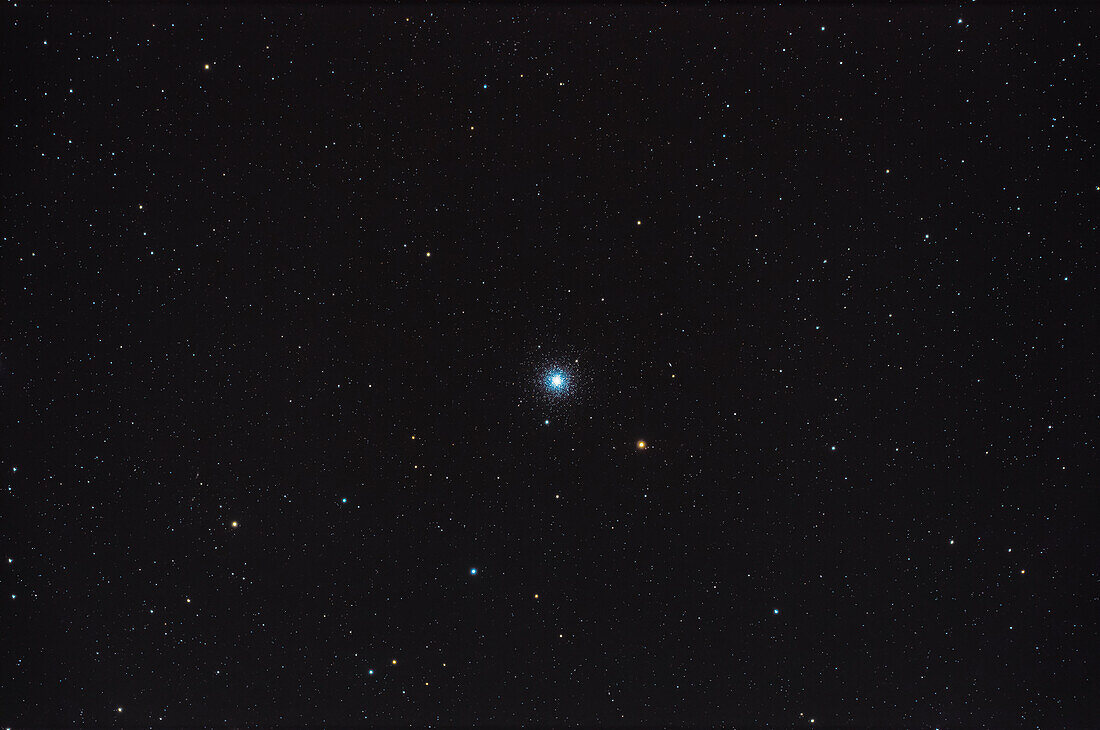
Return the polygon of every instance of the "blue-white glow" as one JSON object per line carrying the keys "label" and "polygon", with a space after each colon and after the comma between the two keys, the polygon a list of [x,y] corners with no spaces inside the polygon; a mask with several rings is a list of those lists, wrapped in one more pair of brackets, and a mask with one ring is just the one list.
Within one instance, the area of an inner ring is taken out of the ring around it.
{"label": "blue-white glow", "polygon": [[567,391],[569,382],[567,374],[561,370],[552,370],[545,375],[544,382],[546,387],[553,393],[561,393]]}
{"label": "blue-white glow", "polygon": [[476,569],[478,568],[470,568],[470,575],[473,576],[477,575],[478,570]]}

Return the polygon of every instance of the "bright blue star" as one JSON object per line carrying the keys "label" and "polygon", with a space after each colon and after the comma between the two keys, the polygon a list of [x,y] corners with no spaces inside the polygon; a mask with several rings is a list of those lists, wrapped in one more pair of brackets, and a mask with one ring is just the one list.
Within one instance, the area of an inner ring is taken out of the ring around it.
{"label": "bright blue star", "polygon": [[477,575],[477,568],[470,568],[470,575],[473,576]]}

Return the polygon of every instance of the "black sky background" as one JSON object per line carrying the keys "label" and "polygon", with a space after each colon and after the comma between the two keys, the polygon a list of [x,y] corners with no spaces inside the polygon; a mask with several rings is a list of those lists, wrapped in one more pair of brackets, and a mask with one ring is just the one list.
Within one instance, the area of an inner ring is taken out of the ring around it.
{"label": "black sky background", "polygon": [[[514,6],[73,6],[9,3],[4,9],[2,364],[7,488],[2,493],[6,644],[1,722],[13,726],[705,724],[818,727],[1090,727],[1096,719],[1090,673],[1097,600],[1093,521],[1095,404],[1096,150],[1087,119],[1095,117],[1095,13],[1083,8]],[[555,400],[540,385],[543,371],[566,366],[577,387]]]}

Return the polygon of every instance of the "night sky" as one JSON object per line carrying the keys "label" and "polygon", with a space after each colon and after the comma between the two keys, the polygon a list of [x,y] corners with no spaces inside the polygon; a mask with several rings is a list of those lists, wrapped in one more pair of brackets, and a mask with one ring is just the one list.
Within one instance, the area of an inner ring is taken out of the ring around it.
{"label": "night sky", "polygon": [[51,6],[4,3],[1,398],[3,402],[3,726],[628,725],[659,723],[785,727],[1097,727],[1095,502],[1097,202],[1095,13],[1086,7],[588,7]]}

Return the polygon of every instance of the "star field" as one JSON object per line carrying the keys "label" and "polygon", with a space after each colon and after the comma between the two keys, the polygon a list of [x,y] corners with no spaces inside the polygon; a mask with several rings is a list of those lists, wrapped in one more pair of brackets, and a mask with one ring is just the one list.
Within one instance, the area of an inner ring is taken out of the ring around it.
{"label": "star field", "polygon": [[0,455],[5,661],[0,727],[734,726],[738,727],[1091,728],[1097,720],[1095,524],[1097,177],[1095,118],[1097,12],[1086,6],[555,6],[61,5],[6,3],[0,370],[6,448]]}

